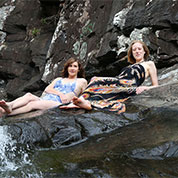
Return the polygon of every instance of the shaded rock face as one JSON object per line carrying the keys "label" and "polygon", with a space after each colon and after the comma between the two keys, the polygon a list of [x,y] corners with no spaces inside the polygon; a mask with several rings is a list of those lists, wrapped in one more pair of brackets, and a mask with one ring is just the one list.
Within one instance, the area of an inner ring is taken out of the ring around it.
{"label": "shaded rock face", "polygon": [[[25,114],[15,116],[7,117],[1,120],[0,125],[4,125],[8,126],[8,133],[19,143],[36,147],[59,148],[63,147],[67,147],[75,144],[80,143],[93,136],[104,134],[115,130],[119,128],[126,128],[130,125],[138,124],[138,127],[143,127],[143,121],[146,120],[145,122],[149,125],[149,122],[155,122],[156,126],[149,128],[145,128],[145,136],[147,136],[153,132],[159,127],[159,123],[162,119],[167,122],[170,119],[172,123],[172,120],[176,119],[178,111],[177,110],[178,100],[177,95],[178,81],[173,83],[161,86],[151,90],[149,90],[139,95],[133,96],[129,100],[125,102],[127,109],[125,113],[120,114],[108,112],[96,111],[93,110],[89,112],[80,109],[62,110],[55,108],[44,112],[40,111],[36,111]],[[167,135],[165,134],[166,138],[165,142],[173,141],[177,141],[171,137],[176,133],[172,132]],[[143,139],[140,135],[140,130],[135,131],[133,134],[135,134],[136,139]],[[155,147],[159,145],[160,139],[156,139],[153,145]],[[139,149],[134,152],[135,156],[141,152]],[[149,141],[148,144],[152,145],[152,141]],[[122,142],[122,135],[119,141]],[[119,132],[124,134],[121,129]],[[142,150],[142,152],[146,152],[146,150]],[[127,144],[123,142],[122,145]],[[138,123],[142,123],[141,126]],[[170,122],[169,126],[172,124]]]}
{"label": "shaded rock face", "polygon": [[78,111],[60,111],[58,108],[47,111],[46,113],[34,112],[27,114],[19,116],[8,117],[4,120],[2,120],[1,125],[8,124],[8,131],[13,139],[17,140],[17,143],[26,144],[37,147],[59,148],[73,145],[74,144],[79,143],[89,138],[88,137],[104,133],[109,132],[117,128],[122,126],[127,125],[135,121],[139,120],[137,116],[131,118],[130,121],[124,118],[129,118],[129,115],[124,117],[116,115],[112,115],[105,113],[100,112],[86,113],[85,114],[83,110],[79,115]]}
{"label": "shaded rock face", "polygon": [[[2,81],[2,85],[6,90],[2,90],[2,97],[17,97],[28,91],[39,95],[48,82],[52,79],[58,76],[64,63],[70,56],[74,56],[79,59],[85,64],[87,79],[94,75],[109,76],[113,76],[117,75],[122,67],[127,65],[126,54],[128,46],[133,39],[142,39],[148,46],[151,52],[150,59],[155,61],[158,71],[159,83],[165,85],[152,91],[135,97],[127,102],[128,108],[128,112],[118,116],[114,114],[98,112],[80,114],[80,117],[63,114],[58,109],[49,111],[40,116],[30,116],[28,115],[14,117],[20,119],[18,123],[9,122],[9,130],[19,143],[29,143],[36,146],[51,147],[59,147],[73,144],[86,139],[91,136],[108,132],[120,127],[126,126],[144,119],[142,115],[142,111],[148,111],[152,107],[161,107],[177,105],[176,89],[177,85],[177,56],[178,52],[177,47],[177,1],[166,2],[158,1],[130,1],[112,0],[109,4],[107,0],[99,1],[90,0],[82,1],[59,1],[55,0],[51,1],[46,0],[36,1],[15,0],[16,1],[5,0],[0,2],[1,20],[0,72]],[[27,123],[22,119],[31,118]],[[160,96],[160,92],[167,93]],[[150,84],[149,80],[144,83]]]}
{"label": "shaded rock face", "polygon": [[[1,30],[0,63],[0,72],[3,85],[6,91],[2,90],[2,97],[17,97],[28,91],[39,95],[48,82],[52,79],[58,76],[62,68],[63,64],[70,56],[74,56],[79,59],[85,64],[87,77],[88,79],[94,75],[109,76],[114,76],[118,74],[121,68],[128,64],[125,58],[128,46],[133,39],[142,39],[148,46],[151,52],[150,59],[155,61],[158,69],[159,83],[162,84],[174,83],[175,88],[177,85],[177,57],[178,53],[177,46],[177,1],[166,2],[158,1],[130,1],[112,0],[109,4],[107,0],[99,1],[90,0],[82,1],[59,1],[55,0],[51,1],[45,0],[38,1],[34,0],[30,1],[20,0],[11,1],[5,0],[0,2],[1,22],[0,26]],[[88,119],[83,119],[86,115],[77,120],[78,124],[73,121],[72,129],[75,136],[75,140],[81,140],[86,137],[108,131],[124,125],[130,124],[130,120],[123,120],[122,116],[118,116],[121,120],[113,121],[113,123],[108,125],[106,121],[100,121],[95,125],[91,119],[92,115],[89,114]],[[170,103],[165,99],[163,101],[156,96],[146,103],[150,106],[154,106],[158,103],[163,106]],[[55,133],[59,136],[58,131],[67,130],[70,128],[57,128],[41,138],[45,140]],[[165,95],[176,103],[176,90],[171,90],[170,95]],[[102,114],[94,114],[94,118],[97,120],[102,118]],[[138,121],[138,117],[132,115],[133,121]],[[111,118],[106,113],[104,118]],[[80,127],[79,131],[74,125]],[[146,85],[150,83],[150,81],[146,81]],[[46,143],[54,143],[51,140]],[[171,85],[166,88],[167,91]],[[143,100],[141,97],[139,103]],[[158,91],[162,91],[159,87]],[[35,121],[32,125],[36,125]],[[61,141],[65,143],[69,141]],[[13,129],[18,132],[18,129]]]}
{"label": "shaded rock face", "polygon": [[[171,161],[168,158],[176,158],[178,153],[177,118],[178,64],[177,12],[178,1],[158,1],[140,0],[136,1],[126,0],[104,0],[100,1],[90,0],[83,1],[63,0],[1,0],[0,6],[0,98],[15,98],[29,92],[40,94],[49,81],[58,76],[65,61],[71,56],[78,58],[85,65],[87,80],[95,75],[102,76],[117,76],[122,67],[127,66],[126,55],[128,46],[133,39],[141,39],[148,45],[151,54],[150,59],[155,61],[158,71],[158,79],[161,86],[130,98],[126,103],[126,112],[120,115],[98,111],[86,112],[82,110],[74,110],[64,111],[56,108],[43,112],[37,111],[17,116],[1,118],[0,125],[7,128],[7,133],[19,144],[26,145],[36,148],[54,148],[61,152],[53,157],[64,155],[65,162],[77,162],[79,167],[83,169],[83,173],[79,170],[78,176],[91,175],[95,177],[99,175],[119,177],[125,176],[130,177],[153,177],[160,175],[156,169],[160,170],[157,160]],[[169,175],[177,176],[177,162],[173,164],[174,169]],[[104,172],[94,169],[101,164]],[[150,86],[150,80],[146,80],[145,84]],[[166,174],[168,169],[163,168],[162,172]],[[147,164],[151,170],[147,175]],[[130,168],[130,175],[125,167]],[[148,165],[145,160],[151,160]],[[152,166],[153,159],[156,166]],[[76,173],[75,167],[71,170]],[[70,148],[62,150],[65,146]],[[55,163],[55,168],[60,162]],[[87,140],[82,144],[77,144]],[[48,169],[52,169],[50,164]],[[51,173],[51,178],[55,174]],[[38,152],[36,156],[38,160]],[[114,166],[119,165],[119,168]]]}
{"label": "shaded rock face", "polygon": [[125,1],[119,0],[111,0],[108,4],[108,0],[98,1],[91,0],[83,1],[64,1],[34,0],[30,1],[20,0],[5,0],[0,2],[1,19],[0,28],[0,70],[1,78],[5,81],[8,98],[14,98],[22,95],[28,91],[40,95],[46,84],[59,75],[64,63],[69,57],[73,56],[79,59],[85,65],[87,80],[95,75],[106,76],[116,76],[123,67],[128,64],[125,58],[128,46],[133,39],[142,39],[149,47],[151,53],[150,58],[154,60],[159,70],[172,66],[177,63],[178,59],[177,40],[177,11],[178,1],[150,1],[146,0],[134,1],[129,0]]}
{"label": "shaded rock face", "polygon": [[[55,15],[48,12],[47,10],[45,14],[40,1],[18,1],[6,2],[3,7],[11,6],[15,7],[7,17],[3,24],[3,28],[2,31],[6,34],[4,41],[1,45],[1,58],[0,63],[1,69],[1,78],[7,82],[6,89],[9,96],[16,97],[21,95],[29,91],[34,92],[44,88],[44,84],[41,80],[42,75],[46,61],[46,55],[53,33],[55,29],[54,23],[51,23],[52,19],[48,22],[43,20],[46,16],[50,16]],[[52,12],[56,13],[56,8]],[[50,23],[50,25],[47,24]]]}

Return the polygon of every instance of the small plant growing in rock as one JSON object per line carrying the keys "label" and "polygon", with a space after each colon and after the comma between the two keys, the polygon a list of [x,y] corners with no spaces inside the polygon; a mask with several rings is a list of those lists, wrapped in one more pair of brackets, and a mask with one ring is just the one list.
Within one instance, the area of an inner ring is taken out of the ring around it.
{"label": "small plant growing in rock", "polygon": [[42,18],[41,21],[42,24],[48,24],[47,21],[47,19],[46,18]]}
{"label": "small plant growing in rock", "polygon": [[40,34],[40,29],[36,28],[33,28],[31,32],[32,36],[35,37]]}

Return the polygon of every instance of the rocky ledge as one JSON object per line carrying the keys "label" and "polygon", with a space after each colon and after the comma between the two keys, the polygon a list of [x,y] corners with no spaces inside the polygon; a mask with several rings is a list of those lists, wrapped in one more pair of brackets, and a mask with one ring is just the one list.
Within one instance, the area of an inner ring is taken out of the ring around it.
{"label": "rocky ledge", "polygon": [[[158,87],[142,93],[131,98],[126,102],[127,111],[124,113],[119,115],[115,113],[110,113],[99,111],[91,110],[93,111],[87,111],[80,109],[75,109],[63,110],[56,108],[42,112],[43,111],[36,111],[25,114],[15,116],[7,117],[2,118],[0,124],[6,127],[13,139],[17,140],[17,143],[26,144],[37,147],[59,148],[73,145],[84,141],[90,137],[96,135],[110,132],[119,128],[136,123],[140,123],[138,122],[149,119],[161,120],[163,117],[168,119],[172,117],[176,117],[178,114],[178,110],[176,109],[178,104],[178,81],[170,82],[172,83],[163,84],[168,78],[163,78],[163,73],[161,73],[162,79],[160,82],[161,85]],[[173,71],[172,67],[169,71]]]}

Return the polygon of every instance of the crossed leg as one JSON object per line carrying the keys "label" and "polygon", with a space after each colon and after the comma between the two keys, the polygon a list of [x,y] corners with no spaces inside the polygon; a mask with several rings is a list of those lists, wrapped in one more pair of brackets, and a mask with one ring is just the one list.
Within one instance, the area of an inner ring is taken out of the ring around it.
{"label": "crossed leg", "polygon": [[79,97],[74,97],[72,100],[73,103],[68,104],[70,105],[64,106],[60,106],[61,109],[65,109],[76,108],[82,108],[87,110],[91,110],[92,108],[91,103],[87,100],[86,100],[81,96],[82,97],[77,98]]}
{"label": "crossed leg", "polygon": [[0,112],[0,113],[4,114],[13,115],[24,113],[34,110],[40,109],[43,110],[48,109],[59,106],[61,104],[58,102],[52,101],[42,100],[37,96],[34,95],[30,93],[28,93],[23,96],[18,98],[15,100],[10,102],[6,102],[3,100],[0,101],[0,106],[5,112],[6,113]]}
{"label": "crossed leg", "polygon": [[10,102],[6,102],[3,100],[0,101],[0,107],[1,107],[5,110],[6,114],[10,114],[14,109],[19,108],[26,105],[30,102],[32,101],[36,101],[40,100],[40,98],[30,93],[29,93],[25,94],[25,95],[14,100]]}
{"label": "crossed leg", "polygon": [[45,110],[56,107],[60,105],[60,103],[58,102],[47,100],[35,100],[37,101],[32,101],[25,105],[21,107],[19,107],[15,109],[14,108],[10,114],[7,115],[15,115],[29,112],[35,110]]}

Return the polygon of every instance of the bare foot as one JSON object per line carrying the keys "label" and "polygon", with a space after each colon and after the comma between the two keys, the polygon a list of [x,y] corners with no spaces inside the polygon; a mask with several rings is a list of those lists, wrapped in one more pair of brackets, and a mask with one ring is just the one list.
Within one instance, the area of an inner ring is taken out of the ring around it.
{"label": "bare foot", "polygon": [[3,114],[0,110],[0,119],[3,115]]}
{"label": "bare foot", "polygon": [[0,107],[2,107],[8,115],[9,114],[12,112],[12,108],[3,100],[1,100],[0,103]]}
{"label": "bare foot", "polygon": [[60,109],[69,109],[74,108],[78,108],[80,107],[72,103],[70,103],[70,104],[62,106],[59,106]]}
{"label": "bare foot", "polygon": [[0,108],[0,118],[5,114],[5,110],[1,107]]}
{"label": "bare foot", "polygon": [[75,105],[79,107],[87,110],[91,110],[92,108],[90,102],[86,100],[83,98],[74,97],[73,100],[72,100]]}

